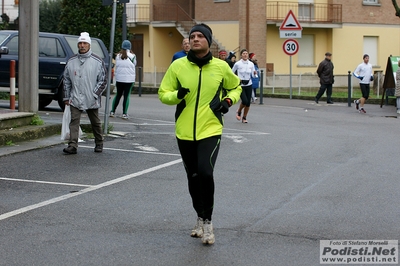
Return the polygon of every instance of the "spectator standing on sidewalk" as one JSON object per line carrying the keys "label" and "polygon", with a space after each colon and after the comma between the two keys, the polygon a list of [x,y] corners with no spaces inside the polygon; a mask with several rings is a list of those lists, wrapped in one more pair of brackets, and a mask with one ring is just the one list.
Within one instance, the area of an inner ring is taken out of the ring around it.
{"label": "spectator standing on sidewalk", "polygon": [[252,78],[252,95],[251,102],[254,103],[257,99],[256,94],[259,87],[260,81],[260,73],[258,65],[258,61],[255,54],[254,53],[250,53],[249,56],[250,60],[253,62],[257,75],[253,77]]}
{"label": "spectator standing on sidewalk", "polygon": [[325,55],[325,60],[321,61],[317,69],[317,73],[319,78],[320,78],[320,87],[318,92],[315,98],[315,102],[318,104],[320,98],[325,92],[326,90],[327,96],[327,103],[329,104],[333,104],[332,97],[331,99],[332,93],[332,86],[334,82],[334,77],[333,72],[334,66],[331,60],[331,58],[332,54],[330,52],[326,52]]}
{"label": "spectator standing on sidewalk", "polygon": [[369,62],[369,55],[364,53],[363,58],[363,62],[357,66],[357,67],[353,73],[353,77],[354,76],[359,79],[360,89],[362,94],[361,98],[354,101],[356,109],[361,113],[366,113],[364,106],[365,103],[369,97],[370,89],[370,82],[373,81],[372,65]]}
{"label": "spectator standing on sidewalk", "polygon": [[189,40],[188,38],[184,38],[182,41],[182,50],[177,52],[173,55],[172,62],[179,58],[187,56],[187,54],[190,49],[190,45]]}
{"label": "spectator standing on sidewalk", "polygon": [[219,59],[212,56],[210,49],[212,38],[212,30],[205,24],[197,24],[190,31],[189,35],[191,49],[186,57],[175,61],[171,64],[161,82],[158,93],[159,98],[162,103],[176,106],[175,118],[176,124],[175,128],[177,141],[179,149],[187,175],[189,191],[192,199],[192,203],[197,215],[197,223],[191,232],[191,236],[201,238],[203,244],[213,244],[215,240],[212,221],[212,216],[214,205],[214,170],[220,145],[223,126],[223,119],[222,115],[228,112],[230,107],[239,100],[241,91],[240,80],[232,71],[228,64]]}
{"label": "spectator standing on sidewalk", "polygon": [[103,148],[103,141],[102,128],[98,110],[101,106],[101,98],[102,92],[106,89],[107,81],[107,70],[104,61],[98,56],[91,51],[91,39],[88,32],[82,32],[78,40],[78,53],[70,58],[67,62],[64,72],[64,101],[66,105],[70,105],[71,115],[71,121],[69,125],[70,131],[70,137],[68,147],[63,149],[63,152],[67,154],[77,154],[79,132],[80,120],[82,112],[86,111],[90,121],[95,139],[95,152],[102,152]]}
{"label": "spectator standing on sidewalk", "polygon": [[135,83],[135,69],[137,64],[136,55],[132,53],[131,48],[131,42],[128,40],[124,40],[120,51],[117,55],[116,58],[115,75],[117,92],[112,102],[112,106],[110,114],[110,117],[114,117],[121,98],[123,95],[123,108],[122,119],[128,119],[128,111],[130,99],[131,92],[133,87]]}

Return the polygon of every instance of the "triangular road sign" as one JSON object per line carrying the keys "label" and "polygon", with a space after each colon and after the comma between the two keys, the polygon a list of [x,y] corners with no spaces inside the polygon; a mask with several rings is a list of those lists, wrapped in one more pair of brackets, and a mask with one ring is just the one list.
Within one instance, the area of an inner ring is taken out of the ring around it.
{"label": "triangular road sign", "polygon": [[302,30],[302,28],[300,24],[294,14],[292,10],[289,10],[289,11],[279,29],[282,30]]}

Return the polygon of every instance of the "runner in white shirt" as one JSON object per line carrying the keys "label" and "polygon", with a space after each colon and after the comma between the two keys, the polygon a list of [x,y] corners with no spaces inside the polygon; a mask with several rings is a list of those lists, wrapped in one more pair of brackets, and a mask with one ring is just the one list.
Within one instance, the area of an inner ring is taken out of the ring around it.
{"label": "runner in white shirt", "polygon": [[[242,49],[240,53],[241,55],[241,59],[235,63],[232,69],[233,72],[238,75],[241,81],[242,92],[241,95],[241,102],[239,108],[236,113],[237,120],[242,120],[242,123],[247,123],[247,115],[249,111],[250,107],[250,103],[252,94],[252,82],[251,77],[257,77],[257,72],[253,63],[249,59],[249,54],[246,49]],[[244,110],[243,117],[242,114],[242,110]]]}
{"label": "runner in white shirt", "polygon": [[363,63],[359,64],[353,73],[354,76],[360,80],[360,88],[362,93],[362,97],[359,99],[354,101],[357,110],[361,113],[366,113],[364,106],[365,103],[369,97],[370,89],[370,82],[373,81],[372,65],[369,62],[369,55],[364,53],[363,58]]}

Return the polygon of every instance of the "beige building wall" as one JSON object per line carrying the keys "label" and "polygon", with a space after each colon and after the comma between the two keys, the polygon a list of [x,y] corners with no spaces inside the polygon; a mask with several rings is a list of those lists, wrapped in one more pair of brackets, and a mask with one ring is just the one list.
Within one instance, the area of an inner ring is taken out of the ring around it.
{"label": "beige building wall", "polygon": [[233,51],[239,48],[239,22],[237,21],[226,21],[222,22],[216,21],[207,21],[203,22],[210,26],[213,32],[213,34],[217,41],[222,45],[225,50],[229,51]]}
{"label": "beige building wall", "polygon": [[335,68],[340,74],[347,73],[348,70],[353,72],[357,65],[362,62],[362,57],[364,53],[364,36],[373,37],[378,37],[378,48],[377,52],[378,56],[376,59],[377,64],[373,66],[373,70],[381,70],[385,71],[387,59],[390,55],[400,55],[400,25],[396,27],[391,26],[369,25],[361,25],[357,24],[355,25],[345,25],[344,29],[338,30],[339,29],[333,31],[333,45],[335,48],[332,58],[335,64]]}

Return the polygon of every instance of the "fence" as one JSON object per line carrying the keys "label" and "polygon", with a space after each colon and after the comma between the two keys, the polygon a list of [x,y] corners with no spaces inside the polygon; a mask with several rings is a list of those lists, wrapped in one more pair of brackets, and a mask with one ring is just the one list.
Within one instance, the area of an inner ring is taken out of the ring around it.
{"label": "fence", "polygon": [[[318,75],[309,73],[305,74],[292,74],[291,78],[292,80],[292,91],[293,95],[315,95],[320,87]],[[290,94],[290,74],[273,74],[265,75],[265,70],[263,80],[264,80],[263,91],[267,94]],[[158,87],[164,77],[167,67],[155,67],[153,68],[142,68],[142,82],[144,86]],[[335,82],[333,86],[333,93],[337,95],[344,94],[347,98],[348,88],[348,75],[335,75]],[[382,86],[384,78],[382,71],[376,71],[374,75],[374,80],[371,84],[371,97],[381,97],[383,90]],[[358,79],[352,76],[350,80],[351,95],[353,98],[354,92],[358,96],[359,88]],[[135,73],[139,73],[138,69]]]}

